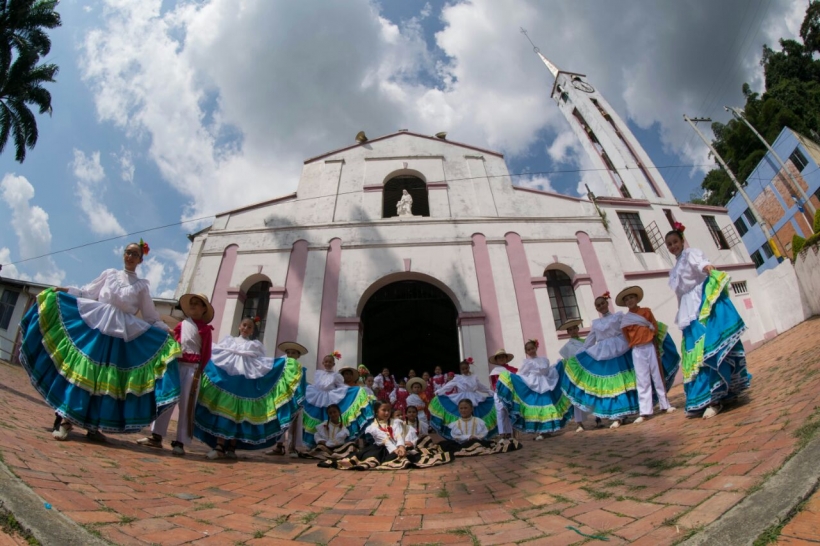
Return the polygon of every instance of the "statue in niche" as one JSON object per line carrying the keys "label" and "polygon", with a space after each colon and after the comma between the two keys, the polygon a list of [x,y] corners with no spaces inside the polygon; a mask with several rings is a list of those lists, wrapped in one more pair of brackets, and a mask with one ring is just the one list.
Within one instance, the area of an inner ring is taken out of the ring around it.
{"label": "statue in niche", "polygon": [[400,200],[396,204],[397,213],[398,217],[413,216],[412,211],[413,198],[406,189],[402,191],[402,196]]}

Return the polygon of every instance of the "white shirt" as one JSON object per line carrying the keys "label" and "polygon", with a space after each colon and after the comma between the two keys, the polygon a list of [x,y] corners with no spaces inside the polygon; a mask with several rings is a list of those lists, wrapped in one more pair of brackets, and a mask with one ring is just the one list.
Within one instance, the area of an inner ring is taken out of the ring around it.
{"label": "white shirt", "polygon": [[680,329],[686,328],[691,322],[697,319],[702,302],[702,284],[709,276],[703,272],[703,268],[710,264],[704,253],[698,249],[689,247],[683,250],[677,259],[676,263],[670,272],[668,284],[678,297],[679,309],[676,319],[676,323]]}
{"label": "white shirt", "polygon": [[408,407],[413,406],[419,409],[419,416],[423,415],[423,411],[426,407],[425,402],[421,399],[419,395],[414,393],[409,395],[406,401]]}
{"label": "white shirt", "polygon": [[557,386],[559,379],[559,375],[557,369],[550,365],[549,360],[545,357],[537,356],[533,358],[526,357],[517,372],[517,374],[530,389],[540,394],[553,390]]}
{"label": "white shirt", "polygon": [[393,453],[399,446],[405,446],[404,433],[404,428],[400,420],[394,420],[391,426],[393,434],[392,439],[388,432],[380,428],[388,428],[385,424],[375,420],[365,429],[365,433],[369,434],[373,439],[376,445],[385,446],[389,453]]}
{"label": "white shirt", "polygon": [[[429,434],[429,426],[426,420],[419,419],[413,424],[405,422],[403,426],[405,430],[405,436],[406,442],[416,444],[419,437],[425,436]],[[408,439],[412,436],[415,438],[412,442]]]}
{"label": "white shirt", "polygon": [[181,323],[180,338],[179,342],[183,353],[197,354],[201,354],[201,337],[199,333],[199,327],[194,323],[192,319],[188,317]]}
{"label": "white shirt", "polygon": [[559,350],[559,354],[561,355],[562,359],[566,360],[576,355],[583,350],[584,344],[584,340],[580,339],[572,338]]}
{"label": "white shirt", "polygon": [[[80,289],[76,288],[68,288],[68,293],[78,298],[78,309],[82,319],[89,327],[99,330],[103,333],[130,341],[143,333],[153,325],[165,331],[169,331],[168,326],[163,322],[155,308],[150,293],[150,285],[147,280],[139,278],[136,273],[123,270],[107,269],[97,278]],[[143,316],[141,320],[136,317],[137,313]]]}
{"label": "white shirt", "polygon": [[584,351],[596,360],[607,360],[625,354],[629,349],[629,345],[624,336],[621,328],[622,312],[617,312],[599,318],[592,321],[590,333],[584,343]]}
{"label": "white shirt", "polygon": [[306,402],[316,407],[321,407],[325,408],[331,404],[338,404],[346,397],[348,387],[346,386],[342,377],[338,372],[332,371],[327,371],[322,369],[314,371],[314,382],[306,387],[305,398]]}
{"label": "white shirt", "polygon": [[329,421],[326,421],[317,427],[314,437],[315,443],[324,442],[329,447],[336,447],[340,446],[346,442],[349,436],[349,430],[343,425],[341,423],[337,425]]}
{"label": "white shirt", "polygon": [[478,439],[483,439],[487,436],[488,432],[486,425],[482,420],[475,417],[471,417],[465,420],[461,418],[454,422],[449,424],[448,427],[450,429],[452,438],[456,441],[462,443],[467,441],[473,438]]}
{"label": "white shirt", "polygon": [[260,341],[247,339],[240,336],[226,336],[223,340],[213,346],[212,353],[212,360],[215,365],[231,376],[241,375],[249,379],[257,379],[263,377],[273,369],[274,359],[265,357],[264,347]]}

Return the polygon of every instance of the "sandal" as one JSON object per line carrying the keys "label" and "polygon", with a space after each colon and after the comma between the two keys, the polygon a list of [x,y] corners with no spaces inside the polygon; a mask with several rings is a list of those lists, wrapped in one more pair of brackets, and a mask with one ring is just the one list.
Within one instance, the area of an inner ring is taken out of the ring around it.
{"label": "sandal", "polygon": [[223,445],[217,444],[206,456],[208,459],[213,460],[225,456],[225,451]]}
{"label": "sandal", "polygon": [[280,444],[278,444],[271,449],[265,452],[266,455],[270,455],[283,456],[287,453],[286,452],[284,445]]}
{"label": "sandal", "polygon": [[137,444],[148,447],[162,449],[162,436],[152,433],[152,435],[148,437],[142,438],[136,441]]}
{"label": "sandal", "polygon": [[70,422],[64,421],[59,425],[59,427],[52,432],[52,436],[59,441],[64,441],[68,439],[68,434],[70,430],[72,430],[73,426]]}

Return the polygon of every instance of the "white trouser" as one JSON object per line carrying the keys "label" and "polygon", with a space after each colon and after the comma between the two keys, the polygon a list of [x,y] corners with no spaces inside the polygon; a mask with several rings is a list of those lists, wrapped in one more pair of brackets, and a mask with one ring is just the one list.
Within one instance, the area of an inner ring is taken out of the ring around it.
{"label": "white trouser", "polygon": [[[189,418],[188,411],[189,399],[196,370],[199,365],[196,363],[190,363],[178,362],[180,378],[181,395],[178,405],[177,403],[178,412],[177,435],[176,440],[187,446],[191,444],[193,431],[188,429]],[[151,427],[151,432],[159,435],[164,438],[167,434],[168,429],[173,411],[169,409],[163,413],[160,417],[155,420]]]}
{"label": "white trouser", "polygon": [[499,434],[512,434],[513,431],[510,417],[507,409],[498,397],[496,393],[494,396],[494,401],[497,414],[497,425]]}
{"label": "white trouser", "polygon": [[579,407],[578,406],[574,406],[574,421],[579,424],[583,422],[586,416],[585,412]]}
{"label": "white trouser", "polygon": [[659,401],[660,410],[667,410],[670,406],[666,394],[659,367],[655,347],[653,343],[632,347],[632,354],[635,371],[640,411],[640,415],[649,416],[653,414],[653,385]]}

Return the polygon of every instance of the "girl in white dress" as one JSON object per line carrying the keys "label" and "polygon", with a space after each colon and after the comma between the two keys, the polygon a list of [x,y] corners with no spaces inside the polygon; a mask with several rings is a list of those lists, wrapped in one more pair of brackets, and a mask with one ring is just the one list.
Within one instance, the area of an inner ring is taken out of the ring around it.
{"label": "girl in white dress", "polygon": [[493,394],[489,387],[483,385],[471,371],[473,363],[472,357],[460,362],[460,374],[454,375],[452,379],[436,390],[436,395],[427,407],[430,413],[430,426],[445,438],[449,438],[450,430],[448,425],[459,419],[458,403],[466,399],[470,401],[476,417],[483,420],[488,430],[489,437],[493,437],[498,433],[497,422],[497,416]]}
{"label": "girl in white dress", "polygon": [[465,457],[501,453],[520,449],[521,445],[516,439],[501,438],[497,442],[489,439],[489,430],[484,421],[474,416],[472,402],[468,397],[458,403],[459,418],[447,425],[448,431],[445,441],[439,442],[439,446],[445,451],[456,457]]}

